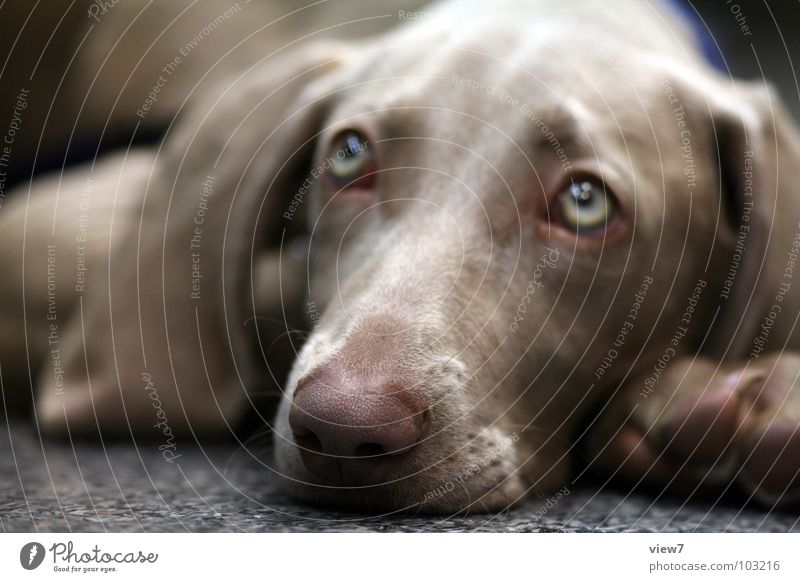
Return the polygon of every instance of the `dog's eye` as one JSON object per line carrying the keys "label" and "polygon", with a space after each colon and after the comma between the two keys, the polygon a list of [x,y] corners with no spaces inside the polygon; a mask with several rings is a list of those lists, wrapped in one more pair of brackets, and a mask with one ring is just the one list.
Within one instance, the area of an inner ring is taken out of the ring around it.
{"label": "dog's eye", "polygon": [[372,186],[374,179],[373,173],[375,169],[374,158],[369,142],[363,134],[354,130],[345,130],[336,135],[332,141],[328,155],[329,167],[328,176],[336,188],[368,188]]}
{"label": "dog's eye", "polygon": [[617,210],[617,203],[615,198],[606,188],[604,184],[589,180],[574,180],[557,196],[555,212],[561,223],[578,234],[586,234],[605,229],[614,217]]}

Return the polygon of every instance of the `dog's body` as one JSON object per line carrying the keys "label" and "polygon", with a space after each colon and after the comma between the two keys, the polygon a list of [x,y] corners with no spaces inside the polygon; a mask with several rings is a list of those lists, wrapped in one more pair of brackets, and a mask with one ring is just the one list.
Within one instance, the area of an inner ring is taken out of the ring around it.
{"label": "dog's body", "polygon": [[[197,102],[160,149],[111,159],[16,194],[0,216],[3,241],[0,269],[14,278],[2,288],[0,346],[4,376],[38,367],[36,416],[51,433],[147,431],[155,424],[193,435],[227,432],[270,371],[265,362],[272,340],[251,319],[288,320],[298,308],[311,316],[312,330],[290,373],[275,424],[276,471],[298,496],[341,504],[434,510],[505,506],[529,492],[563,485],[576,444],[584,443],[593,463],[612,476],[690,490],[716,479],[740,483],[764,500],[789,499],[798,492],[800,395],[795,383],[800,361],[788,352],[797,348],[800,288],[791,284],[798,246],[800,203],[789,181],[800,152],[791,124],[764,88],[729,82],[707,65],[668,8],[637,1],[615,2],[612,10],[596,2],[508,2],[445,2],[389,34],[356,43],[316,42],[242,70],[225,89]],[[563,192],[585,197],[579,219],[599,211],[602,223],[572,226]],[[288,248],[291,235],[309,234],[308,271]]]}

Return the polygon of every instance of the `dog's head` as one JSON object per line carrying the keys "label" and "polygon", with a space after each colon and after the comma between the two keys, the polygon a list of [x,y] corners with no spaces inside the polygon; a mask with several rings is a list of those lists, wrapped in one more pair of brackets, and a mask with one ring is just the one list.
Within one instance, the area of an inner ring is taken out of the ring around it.
{"label": "dog's head", "polygon": [[[753,189],[747,170],[766,180],[777,155],[765,142],[774,130],[762,91],[729,86],[690,55],[680,64],[649,47],[633,52],[628,42],[598,26],[582,38],[569,18],[519,28],[519,21],[474,19],[467,31],[424,21],[379,43],[309,51],[279,85],[251,83],[248,90],[278,122],[254,157],[271,200],[286,200],[277,212],[292,229],[305,217],[309,239],[306,310],[313,327],[290,375],[275,424],[277,470],[301,498],[358,506],[441,511],[508,505],[527,493],[563,483],[582,420],[632,372],[701,348],[715,327],[717,302],[744,213]],[[772,208],[776,184],[764,181],[760,215]],[[272,94],[284,105],[269,107]]]}

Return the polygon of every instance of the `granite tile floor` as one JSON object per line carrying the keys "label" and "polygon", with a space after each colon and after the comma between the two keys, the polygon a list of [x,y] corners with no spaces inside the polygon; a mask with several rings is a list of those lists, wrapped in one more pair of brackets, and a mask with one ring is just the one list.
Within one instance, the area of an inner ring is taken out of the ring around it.
{"label": "granite tile floor", "polygon": [[742,507],[742,501],[688,503],[610,488],[603,489],[597,484],[581,483],[569,485],[569,495],[548,507],[547,498],[533,498],[510,510],[494,515],[477,514],[448,516],[390,515],[366,515],[322,510],[292,501],[278,490],[269,469],[230,443],[200,446],[190,443],[178,443],[178,458],[172,463],[165,462],[154,443],[87,442],[63,443],[39,439],[34,427],[26,423],[0,424],[0,531],[15,532],[172,532],[285,532],[340,531],[433,532],[457,531],[524,532],[781,532],[800,531],[800,514]]}

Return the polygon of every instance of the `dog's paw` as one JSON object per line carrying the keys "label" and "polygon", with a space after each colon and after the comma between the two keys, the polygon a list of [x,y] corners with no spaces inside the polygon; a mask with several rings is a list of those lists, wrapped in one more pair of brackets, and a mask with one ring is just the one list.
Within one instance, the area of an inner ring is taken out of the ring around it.
{"label": "dog's paw", "polygon": [[612,403],[614,410],[608,417],[599,419],[589,440],[589,450],[594,466],[604,473],[634,483],[643,483],[683,493],[724,489],[735,482],[764,504],[787,503],[800,499],[800,356],[786,353],[753,361],[720,367],[706,359],[684,360],[670,367],[653,384],[651,376],[635,380],[619,401]]}

